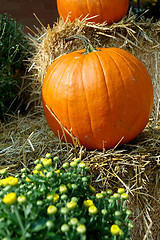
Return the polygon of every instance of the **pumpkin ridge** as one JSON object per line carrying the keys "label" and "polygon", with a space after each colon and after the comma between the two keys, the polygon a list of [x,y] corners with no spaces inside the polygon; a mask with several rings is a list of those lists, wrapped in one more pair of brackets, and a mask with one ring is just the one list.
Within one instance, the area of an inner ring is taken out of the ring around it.
{"label": "pumpkin ridge", "polygon": [[[131,59],[128,53],[127,51],[127,55],[125,54],[126,52],[125,50],[120,51],[119,49],[112,48],[108,49],[112,52],[113,52],[120,56],[125,63],[126,63],[132,74],[134,76],[135,71],[133,69],[131,65],[132,63],[139,71],[139,75],[140,73],[142,77],[145,73],[146,78],[150,77],[147,71],[147,70],[142,62],[138,59],[132,55],[131,54]],[[141,103],[139,107],[140,108],[139,110],[139,114],[137,116],[138,119],[141,119],[144,107],[143,109],[143,107]],[[131,126],[133,129],[135,125],[136,124],[138,120],[137,119],[136,123],[134,121]],[[143,98],[145,96],[142,96],[141,99],[142,103],[144,101]],[[143,65],[143,71],[142,69],[139,65],[138,63],[140,63],[142,67]],[[131,128],[126,132],[127,135],[128,133],[131,129]],[[144,88],[146,86],[144,82],[143,84]],[[143,77],[140,79],[144,79],[144,77]],[[146,92],[145,90],[142,92]],[[149,97],[150,99],[150,96]],[[152,107],[151,108],[152,110]],[[150,113],[151,115],[151,112]]]}
{"label": "pumpkin ridge", "polygon": [[[61,64],[63,61],[63,66],[65,66],[65,67],[62,72],[62,74],[61,74],[59,79],[58,80],[56,87],[54,91],[54,93],[57,93],[57,90],[61,84],[61,81],[63,81],[63,78],[66,73],[67,69],[68,71],[68,66],[69,65],[65,64],[65,60],[64,58],[62,62],[61,60]],[[68,112],[68,108],[65,110],[67,110],[67,114],[64,116],[67,116],[67,120],[68,118],[67,122],[69,122],[69,126],[68,127],[64,125],[67,125],[62,122],[63,125],[69,130],[71,127],[69,116]],[[69,72],[68,75],[70,75]],[[67,57],[66,60],[67,62]],[[54,113],[53,109],[52,110]],[[55,112],[54,114],[56,115]],[[66,105],[68,105],[67,103]]]}
{"label": "pumpkin ridge", "polygon": [[[50,91],[47,95],[46,92],[47,91],[48,91],[48,86],[47,86],[48,82],[50,87],[50,83],[52,86],[51,82],[51,78],[53,74],[56,67],[64,60],[61,59],[56,60],[55,62],[51,62],[53,63],[49,66],[47,73],[43,82],[42,90],[42,94],[41,92],[42,96],[44,94],[46,94],[47,97],[47,99],[50,98]],[[47,90],[45,89],[47,88]],[[49,107],[50,109],[50,106]]]}
{"label": "pumpkin ridge", "polygon": [[110,117],[112,115],[111,112],[111,107],[110,106],[111,106],[110,102],[110,98],[108,92],[108,87],[106,81],[105,73],[101,59],[98,52],[95,52],[95,54],[97,57],[99,61],[100,66],[102,70],[104,78],[104,84],[106,89],[107,101],[109,104],[107,105],[109,105]]}
{"label": "pumpkin ridge", "polygon": [[76,57],[74,60],[74,62],[71,62],[72,66],[71,68],[69,63],[69,65],[66,64],[67,67],[65,69],[66,71],[69,67],[69,72],[67,74],[67,79],[66,77],[67,81],[67,89],[66,104],[66,115],[68,120],[66,121],[69,123],[68,126],[64,126],[68,129],[69,132],[71,128],[72,123],[71,125],[71,117],[69,113],[69,97],[68,99],[69,93],[69,82],[71,81],[73,69],[77,61]]}
{"label": "pumpkin ridge", "polygon": [[[133,59],[131,59],[125,55],[124,57],[123,53],[122,55],[120,51],[111,51],[115,53],[125,62],[133,76],[135,76],[135,74],[130,64],[129,65],[129,61],[133,64],[138,68],[140,67],[131,60]],[[140,105],[141,109],[139,110],[139,114],[137,116],[138,118],[139,116],[142,111],[142,105]],[[121,76],[122,81],[124,84],[125,87],[125,84],[122,77]],[[117,65],[117,69],[119,69],[117,64],[115,60],[115,64]],[[129,130],[125,129],[127,130],[126,133],[127,134],[130,129]],[[132,126],[135,124],[133,121]],[[126,90],[126,87],[125,88]]]}
{"label": "pumpkin ridge", "polygon": [[[69,82],[70,81],[71,81],[73,73],[73,70],[77,68],[74,66],[78,63],[79,59],[81,59],[83,55],[79,58],[75,58],[74,62],[70,71],[69,77],[70,75],[68,83],[69,83]],[[69,98],[67,98],[67,109],[68,117],[70,125],[71,127],[73,124],[73,122],[71,125],[72,119],[71,121],[72,117],[71,118],[70,113],[69,108],[70,110]],[[74,124],[74,129],[71,129],[76,132],[79,132],[79,128],[78,131],[77,130],[77,126]],[[67,84],[68,88],[67,89],[68,97],[69,95],[69,85],[70,84]]]}
{"label": "pumpkin ridge", "polygon": [[[126,53],[125,56],[123,55],[124,51],[123,49],[120,53],[119,50],[117,51],[116,52],[114,48],[114,52],[115,52],[120,56],[122,57],[123,61],[125,61],[130,69],[133,75],[134,75],[134,72],[130,64],[131,63],[136,66],[137,70],[138,69],[142,76],[145,74],[147,80],[149,76],[150,79],[150,76],[146,68],[142,62],[134,56],[132,54],[132,58],[131,59],[128,55],[128,51],[126,56]],[[142,67],[139,66],[140,63]],[[139,64],[136,63],[138,62]],[[144,86],[145,88],[145,83]],[[127,62],[126,60],[127,58]],[[143,70],[142,68],[143,66]]]}
{"label": "pumpkin ridge", "polygon": [[70,129],[67,130],[70,130],[71,128],[71,123],[69,111],[69,96],[68,98],[69,94],[69,83],[71,80],[72,74],[71,76],[72,70],[74,67],[76,60],[76,58],[73,64],[71,70],[70,68],[70,72],[67,82],[67,87],[66,91],[67,89],[67,94],[66,98],[67,104],[66,103],[67,108],[66,112],[68,113],[65,115],[69,116],[66,118],[68,118],[69,126]]}
{"label": "pumpkin ridge", "polygon": [[[54,71],[57,65],[62,64],[60,63],[64,61],[61,59],[57,59],[59,58],[55,59],[56,60],[52,62],[49,67],[46,74],[45,78],[50,79],[50,78]],[[43,83],[45,80],[44,78]],[[53,67],[54,64],[54,69]]]}
{"label": "pumpkin ridge", "polygon": [[[137,63],[137,61],[141,64],[142,64],[144,70],[145,68],[145,72],[146,74],[144,75],[148,76],[149,75],[146,70],[144,64],[137,58],[133,55],[132,56],[132,60],[128,55],[129,53],[129,55],[131,54],[126,51],[122,49],[121,48],[121,53],[119,49],[118,50],[114,48],[111,48],[108,50],[117,54],[122,57],[122,59],[126,62],[129,67],[130,68],[131,68],[129,63],[128,65],[128,62],[130,61],[131,62],[139,69],[142,74],[144,74],[144,73]],[[128,59],[129,61],[127,61],[125,60]],[[133,72],[132,68],[131,71]],[[125,52],[125,56],[124,54]],[[134,58],[134,62],[133,60]]]}
{"label": "pumpkin ridge", "polygon": [[[84,73],[83,68],[84,64],[83,64],[82,65],[82,76],[81,80],[85,95],[85,98],[87,111],[89,118],[91,132],[94,139],[95,140],[94,132],[92,128],[92,124],[91,120],[90,115],[88,104],[86,91],[85,88],[84,79],[83,81],[84,77],[85,71]],[[87,55],[86,55],[83,60],[83,62],[84,63],[85,58],[86,60]]]}
{"label": "pumpkin ridge", "polygon": [[[125,97],[126,95],[125,107],[127,110],[127,105],[129,102],[128,98],[127,97],[127,92],[126,88],[127,90],[125,83],[121,74],[121,71],[119,69],[121,68],[119,68],[117,63],[109,53],[110,57],[114,60],[113,61],[117,67],[118,72],[119,71],[123,85],[125,89]],[[126,56],[122,55],[121,54],[119,51],[110,51],[113,52],[116,54],[125,62],[129,69],[132,74],[133,76],[134,74],[134,73],[130,65],[126,60]],[[132,128],[134,124],[135,126],[135,122],[134,121],[132,122],[130,127],[123,129],[125,130],[125,134],[123,134],[124,137],[128,135],[128,131],[129,133],[131,126]],[[141,108],[141,110],[139,110],[139,114],[136,116],[139,117],[139,116],[142,111],[142,105],[140,106]],[[127,123],[127,117],[129,116],[125,115],[125,120],[123,117],[125,123],[126,121]],[[130,58],[128,58],[131,62],[132,62]],[[110,49],[110,50],[114,50],[112,49],[114,48]],[[135,65],[136,67],[138,66],[136,65]],[[124,140],[125,142],[125,137]]]}
{"label": "pumpkin ridge", "polygon": [[[122,91],[125,91],[125,96],[127,96],[127,90],[126,85],[124,81],[119,67],[117,63],[113,57],[107,52],[106,53],[110,58],[111,60],[112,58],[112,61],[115,65],[117,70],[119,73],[119,75],[121,79],[121,81],[125,90]],[[126,108],[127,110],[127,106],[128,100],[125,100],[123,112],[125,111]],[[126,120],[127,115],[125,115],[125,120],[123,115],[123,118],[124,122],[127,122],[127,118]],[[126,136],[126,130],[125,128],[125,133],[121,134],[124,135],[120,137],[122,137]]]}

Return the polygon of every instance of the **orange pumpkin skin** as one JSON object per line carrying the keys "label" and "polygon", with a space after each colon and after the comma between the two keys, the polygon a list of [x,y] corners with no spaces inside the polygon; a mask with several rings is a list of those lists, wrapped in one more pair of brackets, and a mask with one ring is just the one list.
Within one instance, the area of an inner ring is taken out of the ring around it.
{"label": "orange pumpkin skin", "polygon": [[[122,139],[120,145],[128,142],[135,138],[145,127],[151,114],[153,103],[153,90],[151,78],[142,62],[141,62],[131,54],[124,50],[116,48],[99,48],[98,51],[89,53],[84,55],[85,50],[76,51],[62,56],[56,59],[50,66],[44,80],[42,88],[42,99],[44,110],[49,126],[55,134],[61,136],[64,141],[62,127],[51,112],[53,112],[56,117],[67,130],[72,132],[73,135],[78,138],[81,144],[85,146],[88,150],[97,149],[99,150],[112,148]],[[65,130],[65,134],[68,142],[72,142],[72,139]]]}
{"label": "orange pumpkin skin", "polygon": [[129,4],[129,0],[88,0],[57,0],[57,7],[60,17],[62,17],[65,21],[69,13],[69,19],[74,22],[75,18],[80,18],[82,18],[81,19],[87,16],[88,18],[90,17],[95,17],[93,18],[88,21],[92,21],[96,23],[102,23],[106,20],[108,25],[112,24],[113,22],[117,22],[121,20],[126,14],[128,9]]}

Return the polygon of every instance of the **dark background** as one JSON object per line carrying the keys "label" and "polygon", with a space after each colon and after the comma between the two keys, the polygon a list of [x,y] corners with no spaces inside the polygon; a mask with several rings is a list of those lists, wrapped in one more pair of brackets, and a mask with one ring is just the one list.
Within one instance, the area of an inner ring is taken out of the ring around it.
{"label": "dark background", "polygon": [[52,26],[55,21],[57,20],[58,16],[56,1],[57,0],[0,0],[0,14],[4,14],[5,13],[10,14],[14,18],[20,23],[25,26],[27,26],[31,28],[31,29],[35,28],[32,26],[35,25],[39,27],[39,23],[38,22],[34,16],[33,13],[35,13],[37,17],[38,17],[45,27],[49,24]]}

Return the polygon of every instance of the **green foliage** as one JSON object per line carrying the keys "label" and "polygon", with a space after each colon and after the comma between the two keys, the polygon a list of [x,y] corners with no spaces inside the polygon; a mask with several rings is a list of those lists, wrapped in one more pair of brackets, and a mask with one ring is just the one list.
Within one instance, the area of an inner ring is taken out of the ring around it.
{"label": "green foliage", "polygon": [[4,116],[5,112],[15,97],[17,93],[18,89],[18,85],[21,85],[18,81],[18,73],[20,69],[21,69],[23,65],[22,61],[26,56],[24,46],[26,46],[26,41],[24,37],[23,28],[24,27],[20,24],[14,19],[6,14],[4,16],[0,15],[0,67],[1,65],[0,72],[0,118]]}
{"label": "green foliage", "polygon": [[20,174],[14,177],[8,176],[8,172],[4,169],[0,171],[2,178],[0,181],[0,239],[10,239],[14,240],[21,239],[32,239],[39,240],[43,239],[68,240],[90,240],[94,239],[105,240],[124,240],[129,239],[129,231],[133,226],[129,218],[131,211],[126,208],[126,201],[128,197],[123,188],[119,188],[116,194],[111,190],[103,191],[96,194],[95,189],[91,184],[91,176],[84,162],[77,159],[70,163],[64,163],[60,169],[56,169],[59,164],[59,157],[53,157],[48,153],[45,157],[35,161],[35,167],[32,173],[28,174],[26,169],[22,169]]}

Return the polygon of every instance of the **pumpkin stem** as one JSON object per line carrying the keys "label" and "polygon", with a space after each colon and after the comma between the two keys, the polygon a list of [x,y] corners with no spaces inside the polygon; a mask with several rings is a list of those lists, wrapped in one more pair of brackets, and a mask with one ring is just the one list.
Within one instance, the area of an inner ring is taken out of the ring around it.
{"label": "pumpkin stem", "polygon": [[66,42],[71,41],[75,39],[78,39],[82,41],[85,47],[85,52],[84,53],[85,55],[89,53],[98,51],[98,50],[94,48],[90,42],[90,40],[86,37],[82,35],[77,34],[75,35],[74,35],[70,37],[65,39]]}

